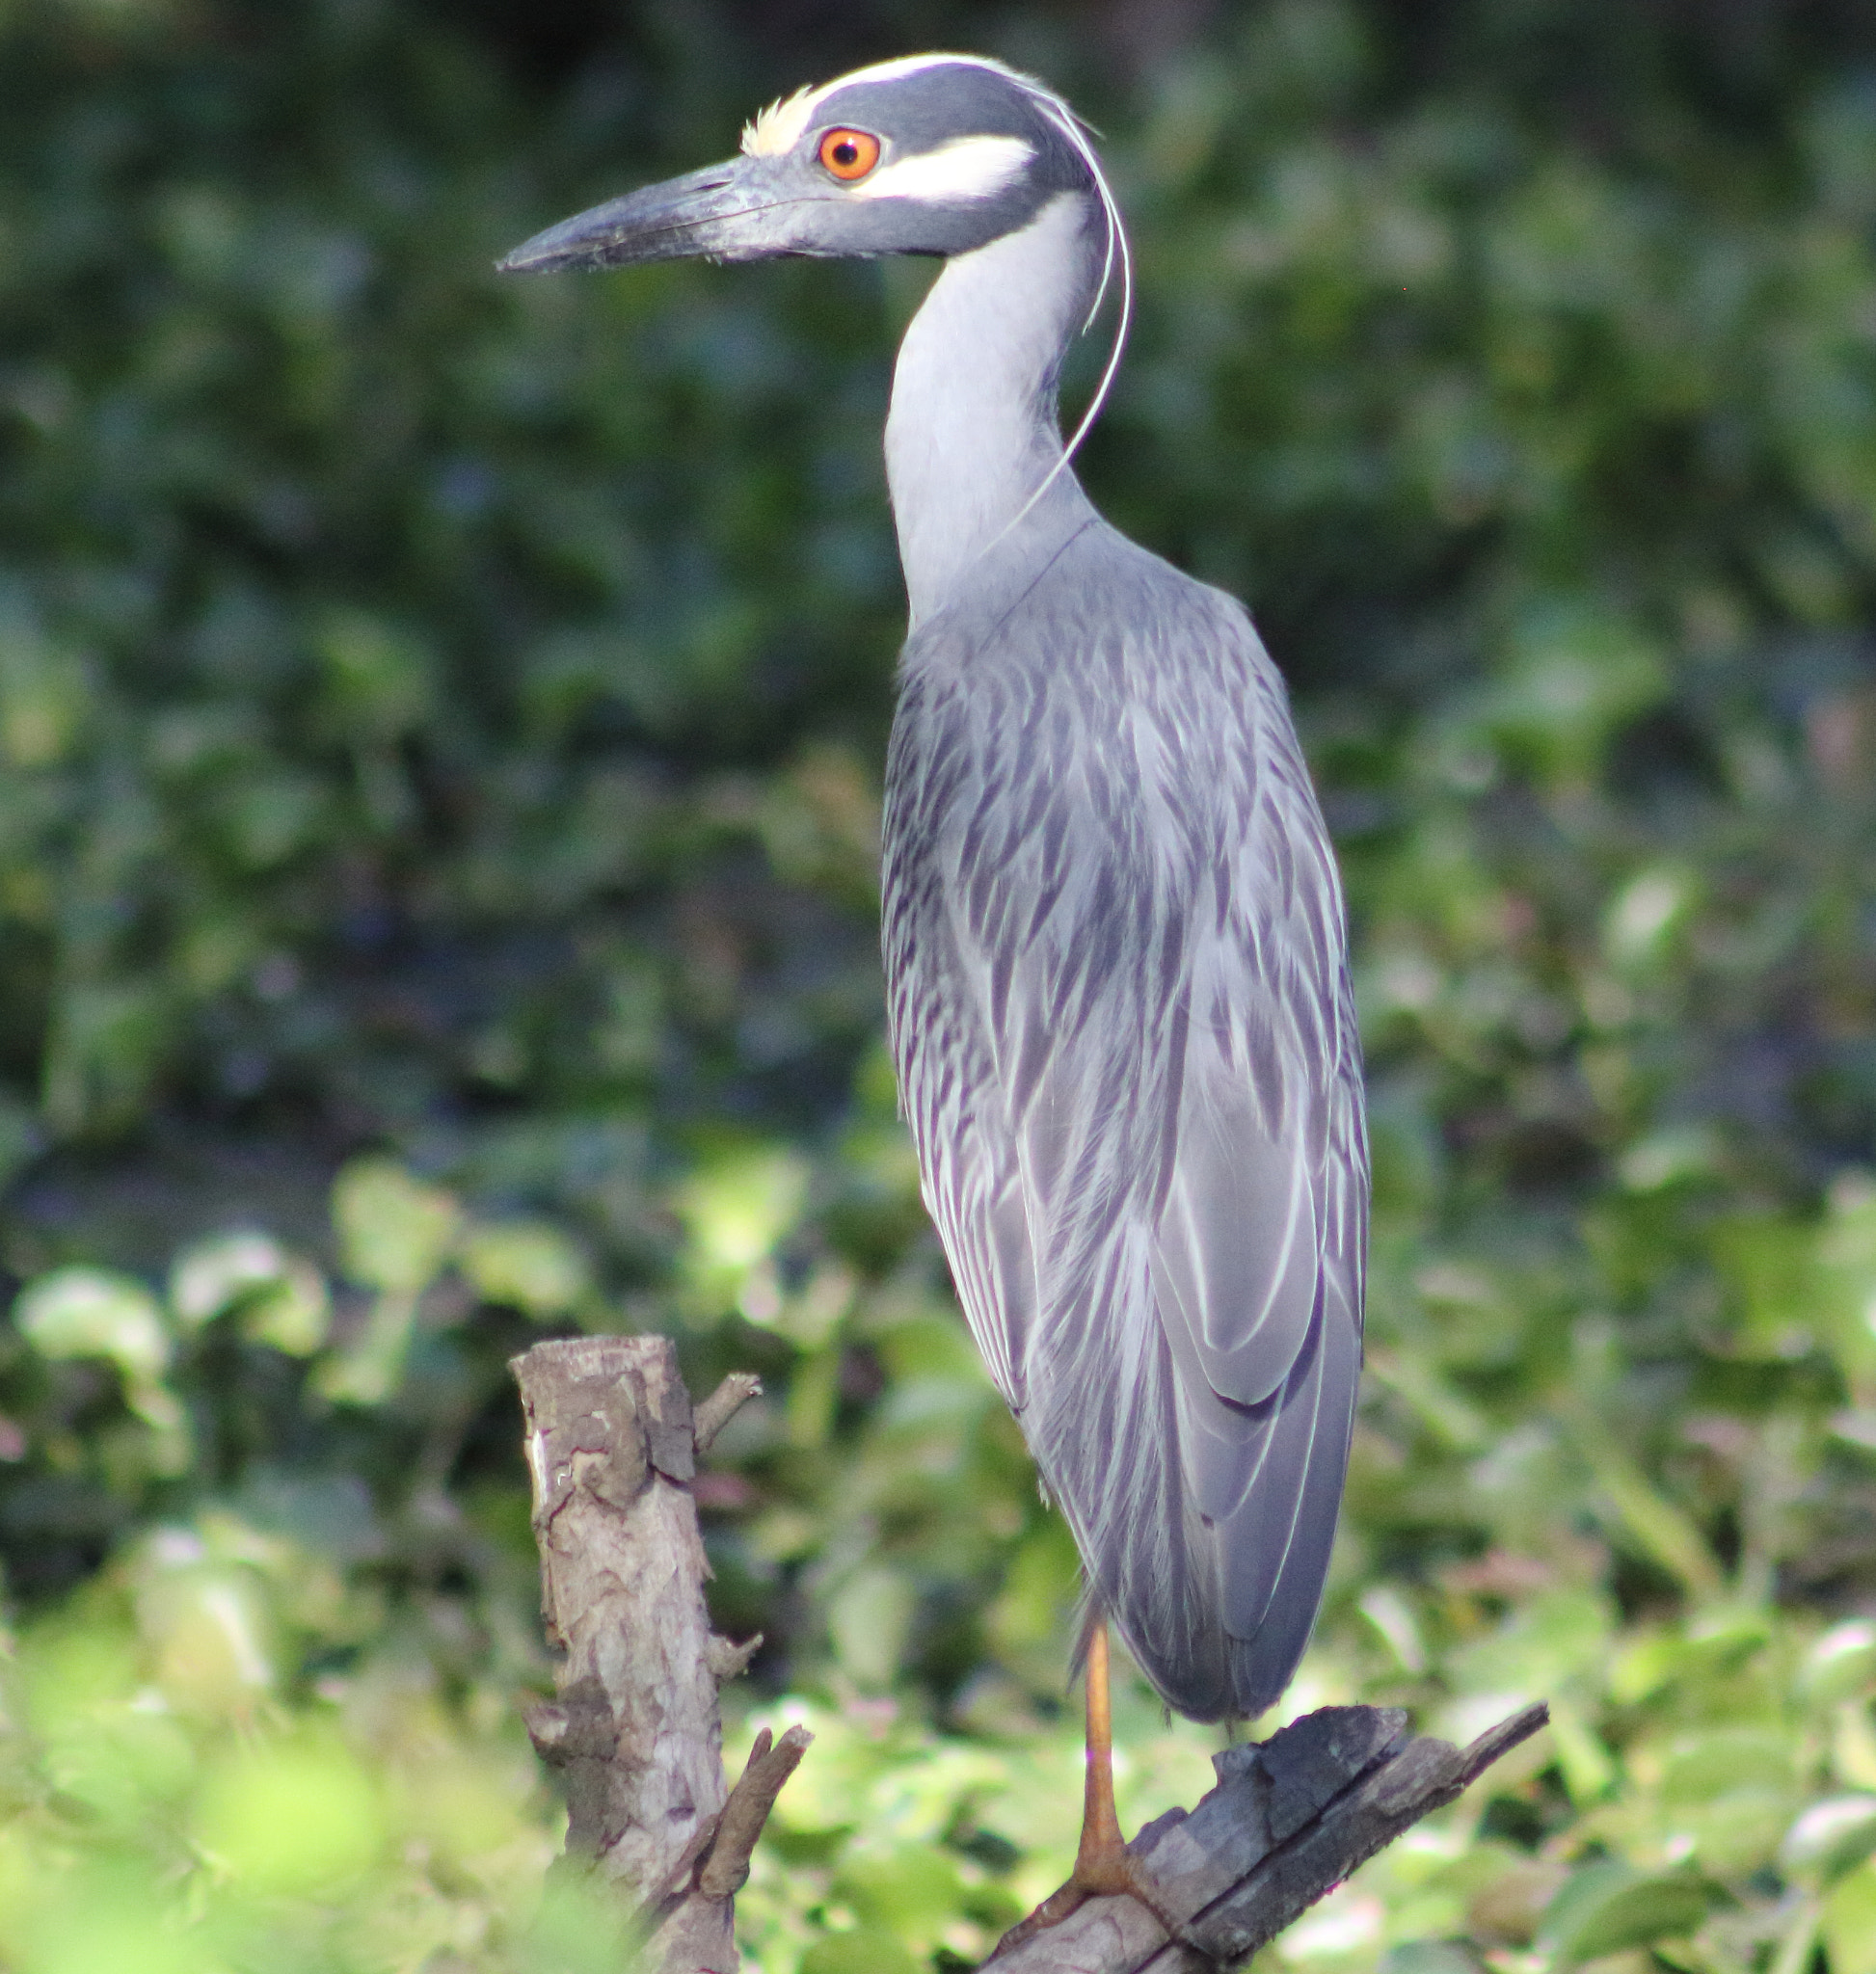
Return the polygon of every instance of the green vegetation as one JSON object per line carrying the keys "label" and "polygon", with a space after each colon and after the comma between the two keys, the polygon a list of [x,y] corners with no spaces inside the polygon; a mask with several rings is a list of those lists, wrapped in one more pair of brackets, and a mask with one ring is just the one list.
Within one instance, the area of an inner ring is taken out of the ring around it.
{"label": "green vegetation", "polygon": [[[1547,1694],[1557,1729],[1367,1870],[1273,1950],[1298,1970],[1533,1974],[1616,1954],[1621,1974],[1876,1974],[1876,40],[1860,9],[1295,0],[1230,10],[1118,89],[1111,49],[1065,14],[879,1],[842,45],[772,46],[752,13],[419,7],[414,0],[0,0],[0,1534],[12,1641],[0,1730],[0,1965],[9,1972],[576,1974],[618,1962],[603,1918],[543,1874],[557,1838],[515,1703],[545,1677],[508,1356],[545,1328],[665,1327],[698,1388],[737,1365],[767,1380],[702,1484],[723,1629],[767,1635],[731,1730],[806,1717],[818,1733],[741,1906],[764,1974],[960,1968],[1066,1864],[1078,1804],[1075,1720],[1060,1691],[1074,1558],[951,1309],[881,1057],[871,860],[900,599],[876,459],[892,343],[915,273],[800,265],[498,283],[497,253],[594,198],[720,154],[764,95],[873,52],[963,42],[1044,67],[1100,120],[1139,243],[1141,323],[1086,477],[1123,526],[1250,600],[1290,677],[1352,886],[1379,1178],[1367,1397],[1329,1602],[1289,1710],[1341,1697],[1400,1702],[1453,1734]],[[1129,1822],[1202,1789],[1212,1739],[1122,1697]]]}

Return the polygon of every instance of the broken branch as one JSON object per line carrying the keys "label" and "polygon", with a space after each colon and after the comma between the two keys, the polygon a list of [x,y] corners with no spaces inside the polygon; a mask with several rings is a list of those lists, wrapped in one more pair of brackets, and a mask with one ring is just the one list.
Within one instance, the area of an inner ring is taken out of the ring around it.
{"label": "broken branch", "polygon": [[512,1364],[523,1396],[548,1640],[564,1654],[555,1675],[556,1697],[529,1708],[525,1721],[540,1757],[562,1776],[568,1802],[567,1855],[617,1886],[635,1909],[645,1936],[646,1974],[730,1974],[736,1967],[733,1898],[779,1789],[797,1764],[810,1737],[794,1727],[773,1747],[763,1737],[734,1793],[725,1791],[717,1686],[743,1669],[760,1640],[737,1645],[711,1634],[702,1587],[710,1575],[690,1489],[698,1456],[736,1409],[761,1390],[756,1378],[733,1374],[694,1415],[669,1340],[657,1337],[597,1337],[541,1343]]}

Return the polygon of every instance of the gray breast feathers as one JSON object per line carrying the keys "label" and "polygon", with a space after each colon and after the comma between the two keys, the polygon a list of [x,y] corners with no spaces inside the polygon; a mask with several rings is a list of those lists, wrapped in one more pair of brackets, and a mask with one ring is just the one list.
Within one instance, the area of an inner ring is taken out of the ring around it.
{"label": "gray breast feathers", "polygon": [[1167,1701],[1199,1718],[1260,1713],[1287,1681],[1314,1620],[1339,1505],[1358,1374],[1367,1182],[1358,1058],[1337,873],[1277,678],[1240,609],[1101,528],[997,619],[933,618],[908,646],[888,782],[884,938],[892,1039],[927,1199],[974,1337],[1077,1536],[1094,1592]]}

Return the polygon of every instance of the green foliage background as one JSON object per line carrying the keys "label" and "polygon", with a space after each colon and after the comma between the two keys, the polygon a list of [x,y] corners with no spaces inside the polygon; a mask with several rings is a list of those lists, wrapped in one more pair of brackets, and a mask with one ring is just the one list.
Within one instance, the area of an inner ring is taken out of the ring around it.
{"label": "green foliage background", "polygon": [[[1439,1974],[1571,1967],[1876,1974],[1876,30],[1854,5],[1297,0],[1179,11],[1050,7],[418,6],[414,0],[0,0],[0,1261],[15,1285],[0,1345],[0,1533],[13,1638],[0,1731],[0,1965],[9,1972],[612,1968],[607,1918],[542,1877],[557,1838],[516,1707],[545,1678],[508,1355],[545,1328],[668,1328],[698,1388],[737,1365],[767,1380],[703,1483],[721,1628],[769,1641],[732,1702],[732,1743],[785,1716],[818,1733],[740,1908],[764,1974],[961,1968],[1064,1869],[1079,1801],[1075,1721],[1060,1689],[1075,1561],[952,1312],[882,1060],[872,898],[876,800],[901,604],[876,455],[894,336],[923,280],[904,267],[689,268],[501,284],[493,258],[579,204],[722,153],[764,96],[871,55],[962,43],[1044,69],[1100,120],[1139,243],[1140,325],[1085,477],[1121,525],[1250,600],[1291,680],[1352,889],[1379,1166],[1369,1373],[1342,1539],[1319,1638],[1287,1706],[1395,1700],[1455,1735],[1545,1694],[1556,1730],[1362,1874],[1273,1951],[1283,1967]],[[1199,1793],[1213,1742],[1130,1690],[1121,1703],[1129,1822]]]}

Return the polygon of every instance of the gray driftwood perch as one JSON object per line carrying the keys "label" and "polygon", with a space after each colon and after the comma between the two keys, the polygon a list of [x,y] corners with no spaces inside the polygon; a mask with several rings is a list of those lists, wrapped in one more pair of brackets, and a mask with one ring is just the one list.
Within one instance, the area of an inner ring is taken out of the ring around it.
{"label": "gray driftwood perch", "polygon": [[1547,1723],[1547,1708],[1541,1701],[1526,1708],[1461,1749],[1440,1740],[1408,1737],[1406,1714],[1394,1709],[1332,1706],[1304,1717],[1263,1743],[1235,1747],[1214,1758],[1219,1783],[1191,1813],[1175,1808],[1146,1827],[1129,1847],[1161,1888],[1163,1910],[1184,1924],[1179,1941],[1139,1902],[1127,1896],[1091,1899],[1064,1921],[992,1958],[995,1974],[1202,1974],[1238,1965],[1415,1822],[1452,1801],[1494,1761]]}
{"label": "gray driftwood perch", "polygon": [[[564,1653],[553,1700],[530,1708],[526,1724],[543,1758],[563,1774],[569,1801],[568,1856],[617,1883],[643,1922],[645,1974],[735,1974],[734,1898],[776,1796],[809,1743],[803,1729],[760,1738],[733,1791],[723,1777],[717,1687],[744,1667],[759,1640],[736,1646],[710,1633],[702,1591],[708,1573],[690,1492],[696,1458],[738,1405],[760,1389],[752,1377],[730,1378],[693,1412],[667,1339],[607,1337],[541,1344],[514,1363],[525,1411],[548,1636]],[[1462,1748],[1408,1734],[1400,1711],[1360,1707],[1320,1709],[1261,1744],[1234,1747],[1215,1758],[1219,1782],[1192,1812],[1173,1809],[1143,1829],[1131,1847],[1161,1890],[1160,1908],[1181,1928],[1176,1939],[1144,1906],[1128,1897],[1092,1899],[1065,1920],[992,1957],[996,1974],[1200,1974],[1236,1966],[1416,1821],[1453,1800],[1490,1764],[1547,1721],[1540,1702]]]}
{"label": "gray driftwood perch", "polygon": [[523,1395],[547,1636],[566,1655],[556,1671],[556,1698],[529,1708],[525,1723],[540,1756],[561,1774],[568,1799],[567,1856],[615,1883],[639,1916],[645,1974],[735,1974],[734,1900],[776,1794],[799,1761],[810,1737],[793,1727],[775,1744],[764,1733],[733,1791],[724,1777],[717,1686],[744,1668],[760,1639],[736,1646],[710,1632],[702,1587],[709,1575],[690,1490],[697,1457],[738,1405],[761,1390],[753,1376],[733,1376],[693,1412],[668,1339],[600,1337],[540,1344],[512,1364]]}

